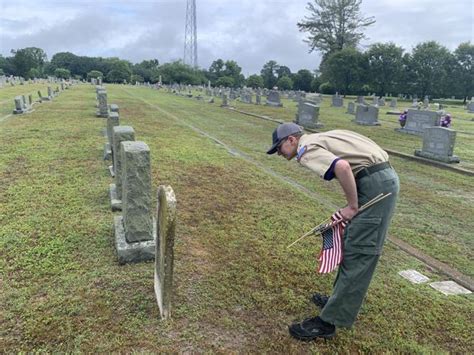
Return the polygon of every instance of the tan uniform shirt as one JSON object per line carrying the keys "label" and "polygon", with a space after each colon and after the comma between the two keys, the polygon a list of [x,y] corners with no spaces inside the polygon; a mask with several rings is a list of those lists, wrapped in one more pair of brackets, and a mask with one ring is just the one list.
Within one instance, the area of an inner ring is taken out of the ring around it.
{"label": "tan uniform shirt", "polygon": [[354,132],[345,130],[332,130],[330,131],[300,136],[297,158],[300,164],[310,169],[316,173],[322,178],[330,168],[334,160],[338,158],[348,161],[355,176],[362,168],[388,161],[388,154],[369,138]]}

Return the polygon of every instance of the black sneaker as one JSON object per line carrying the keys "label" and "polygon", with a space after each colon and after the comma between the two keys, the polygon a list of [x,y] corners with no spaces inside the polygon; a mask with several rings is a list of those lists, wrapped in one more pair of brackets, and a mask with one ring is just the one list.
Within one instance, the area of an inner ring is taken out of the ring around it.
{"label": "black sneaker", "polygon": [[306,341],[310,341],[315,339],[319,337],[320,338],[328,339],[334,337],[336,333],[336,328],[334,325],[324,322],[319,316],[312,318],[308,318],[299,323],[295,323],[289,326],[289,333],[295,338],[299,340]]}
{"label": "black sneaker", "polygon": [[314,304],[321,309],[325,306],[329,299],[329,296],[320,294],[321,293],[315,293],[311,298]]}

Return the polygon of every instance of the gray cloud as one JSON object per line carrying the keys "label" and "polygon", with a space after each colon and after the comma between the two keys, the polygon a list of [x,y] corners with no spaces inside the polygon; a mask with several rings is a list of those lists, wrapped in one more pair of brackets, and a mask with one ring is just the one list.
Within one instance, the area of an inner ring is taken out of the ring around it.
{"label": "gray cloud", "polygon": [[[43,0],[40,7],[36,1],[26,0],[20,1],[0,0],[0,54],[10,56],[10,50],[32,46],[43,48],[50,58],[56,52],[69,51],[79,55],[110,57],[115,56],[136,62],[146,59],[158,58],[161,63],[183,58],[185,14],[185,0],[137,0],[133,2],[122,0],[71,0],[66,2],[57,0]],[[243,0],[237,2],[228,0],[197,0],[198,54],[200,66],[206,68],[217,58],[237,60],[245,75],[257,73],[267,61],[274,60],[294,71],[304,68],[312,70],[319,66],[320,56],[316,53],[308,54],[308,46],[303,41],[305,34],[298,31],[296,23],[307,14],[306,5],[308,0],[274,1],[270,2]],[[460,0],[453,2],[441,0],[396,0],[363,0],[362,9],[366,16],[375,16],[377,23],[365,31],[370,39],[361,44],[366,47],[371,43],[392,41],[409,51],[418,43],[429,40],[435,40],[453,50],[462,42],[473,40],[473,0]]]}

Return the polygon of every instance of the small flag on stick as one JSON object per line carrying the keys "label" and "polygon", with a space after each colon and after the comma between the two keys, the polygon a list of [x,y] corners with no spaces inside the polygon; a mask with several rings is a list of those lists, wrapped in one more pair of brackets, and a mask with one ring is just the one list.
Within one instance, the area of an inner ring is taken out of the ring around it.
{"label": "small flag on stick", "polygon": [[346,223],[338,210],[331,217],[331,221],[321,233],[323,241],[322,248],[319,257],[319,264],[318,273],[328,273],[334,270],[339,265],[343,258],[343,236]]}

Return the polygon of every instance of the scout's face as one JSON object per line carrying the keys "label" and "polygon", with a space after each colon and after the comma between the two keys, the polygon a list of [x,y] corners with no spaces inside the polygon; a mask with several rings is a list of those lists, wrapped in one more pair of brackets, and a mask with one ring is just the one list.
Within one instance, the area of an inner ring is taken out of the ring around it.
{"label": "scout's face", "polygon": [[295,137],[290,135],[290,136],[283,140],[278,147],[277,150],[278,155],[282,155],[288,160],[290,160],[294,158],[297,154],[298,139]]}

